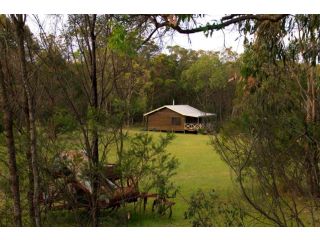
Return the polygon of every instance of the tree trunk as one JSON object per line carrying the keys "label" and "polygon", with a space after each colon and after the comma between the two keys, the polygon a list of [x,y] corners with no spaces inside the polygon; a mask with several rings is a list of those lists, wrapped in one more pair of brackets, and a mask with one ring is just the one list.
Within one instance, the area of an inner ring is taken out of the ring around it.
{"label": "tree trunk", "polygon": [[26,127],[27,137],[26,152],[26,156],[28,167],[28,173],[29,189],[27,194],[29,209],[29,216],[30,222],[32,226],[36,226],[34,203],[33,204],[34,188],[34,184],[32,162],[30,147],[30,125],[29,116],[28,99],[26,93],[24,92],[24,98],[25,103],[24,110],[26,118]]}
{"label": "tree trunk", "polygon": [[16,27],[16,32],[18,40],[19,53],[21,69],[22,73],[21,76],[24,89],[27,98],[28,104],[28,109],[29,113],[28,117],[30,124],[30,128],[28,133],[29,139],[32,166],[33,182],[34,183],[33,188],[34,192],[33,197],[33,202],[35,221],[37,227],[41,225],[40,219],[39,196],[39,176],[37,162],[36,134],[36,129],[34,113],[34,103],[32,97],[30,83],[28,77],[26,64],[25,47],[25,38],[24,34],[25,20],[25,16],[19,14],[16,16],[11,16],[14,22]]}
{"label": "tree trunk", "polygon": [[13,130],[13,124],[12,111],[10,106],[10,102],[8,98],[8,95],[1,62],[0,63],[0,76],[1,92],[3,108],[3,120],[7,151],[8,153],[8,162],[10,178],[10,188],[12,193],[13,199],[13,215],[15,226],[22,226],[21,209],[20,200],[19,181],[19,177],[17,169],[16,160],[16,154],[14,137]]}
{"label": "tree trunk", "polygon": [[223,118],[222,114],[222,110],[223,98],[223,92],[222,91],[224,90],[221,89],[219,90],[217,91],[219,91],[220,99],[219,109],[220,125],[222,125]]}
{"label": "tree trunk", "polygon": [[126,127],[129,128],[130,126],[131,119],[130,108],[131,94],[128,94],[127,97],[125,106],[126,110]]}
{"label": "tree trunk", "polygon": [[316,98],[315,79],[316,66],[311,66],[308,80],[307,85],[307,106],[306,121],[309,123],[314,123],[316,120]]}
{"label": "tree trunk", "polygon": [[316,64],[312,62],[310,69],[309,75],[307,83],[307,91],[306,114],[306,120],[307,134],[311,140],[308,140],[305,150],[306,154],[306,158],[307,170],[308,180],[310,188],[311,195],[318,197],[320,196],[319,167],[318,150],[314,140],[313,131],[314,124],[316,123],[316,108],[317,110],[316,101]]}
{"label": "tree trunk", "polygon": [[92,105],[94,112],[95,123],[92,129],[92,155],[93,175],[93,179],[92,214],[92,222],[93,226],[99,226],[99,214],[98,197],[98,193],[99,181],[97,173],[97,169],[99,165],[99,155],[98,144],[99,146],[98,130],[96,124],[98,120],[98,99],[97,78],[97,74],[96,51],[96,38],[95,31],[96,15],[93,15],[91,25],[90,22],[90,17],[87,15],[90,26],[90,30],[91,52],[91,72],[90,76],[91,80],[92,98]]}

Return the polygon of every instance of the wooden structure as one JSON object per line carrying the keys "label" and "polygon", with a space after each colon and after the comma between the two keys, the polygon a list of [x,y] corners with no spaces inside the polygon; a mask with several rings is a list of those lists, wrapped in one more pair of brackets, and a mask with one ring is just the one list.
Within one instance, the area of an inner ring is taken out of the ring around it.
{"label": "wooden structure", "polygon": [[[40,200],[45,209],[57,210],[85,208],[89,210],[92,205],[92,189],[91,184],[87,179],[86,172],[88,157],[84,151],[70,150],[61,153],[55,157],[55,164],[47,171],[52,180],[45,190],[41,193]],[[99,180],[98,195],[99,195],[98,206],[102,209],[116,209],[125,203],[134,203],[139,200],[143,200],[143,208],[145,211],[148,198],[153,198],[154,200],[152,207],[152,212],[157,207],[159,213],[164,214],[168,211],[171,218],[172,212],[172,207],[175,203],[167,199],[160,198],[158,194],[139,191],[139,185],[134,176],[125,178],[121,185],[121,174],[118,170],[116,164],[107,164],[102,167],[98,176]]]}
{"label": "wooden structure", "polygon": [[146,130],[165,131],[181,131],[186,132],[184,131],[196,132],[200,129],[205,127],[209,121],[209,117],[215,116],[215,114],[203,112],[199,110],[188,105],[166,105],[144,114],[144,117],[146,126]]}

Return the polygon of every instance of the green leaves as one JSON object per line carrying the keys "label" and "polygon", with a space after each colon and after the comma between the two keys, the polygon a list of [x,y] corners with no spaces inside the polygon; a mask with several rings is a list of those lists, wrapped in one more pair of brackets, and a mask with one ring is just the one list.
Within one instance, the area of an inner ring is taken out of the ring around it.
{"label": "green leaves", "polygon": [[126,55],[131,56],[131,57],[137,54],[137,52],[139,44],[139,39],[137,33],[137,31],[133,30],[129,31],[126,29],[121,25],[115,25],[113,28],[111,36],[108,39],[108,43],[110,48],[119,54],[123,56]]}
{"label": "green leaves", "polygon": [[214,189],[207,193],[200,189],[191,196],[189,203],[188,209],[185,213],[185,218],[191,220],[191,222],[194,227],[212,227],[223,226],[223,227],[238,226],[236,227],[244,226],[244,222],[245,214],[244,210],[232,202],[224,202],[220,199],[218,194],[216,193]]}
{"label": "green leaves", "polygon": [[152,136],[145,133],[138,134],[135,134],[130,140],[129,145],[129,149],[124,152],[122,163],[122,172],[125,177],[134,176],[136,182],[139,182],[139,187],[143,189],[144,192],[154,191],[162,198],[174,197],[178,189],[172,181],[172,177],[176,174],[176,170],[178,166],[178,160],[170,154],[166,152],[166,148],[174,138],[174,134],[169,134],[162,136],[156,141],[152,138]]}
{"label": "green leaves", "polygon": [[59,109],[57,108],[54,113],[52,119],[53,123],[54,123],[56,135],[58,133],[65,133],[73,131],[78,127],[78,123],[77,122],[74,118],[72,114],[65,109]]}
{"label": "green leaves", "polygon": [[214,53],[210,54],[205,54],[199,57],[199,59],[192,64],[189,68],[182,73],[182,77],[185,81],[183,83],[186,89],[193,89],[197,91],[202,91],[204,88],[209,86],[213,88],[223,88],[227,82],[227,78],[226,73],[224,67],[219,58],[218,54]]}

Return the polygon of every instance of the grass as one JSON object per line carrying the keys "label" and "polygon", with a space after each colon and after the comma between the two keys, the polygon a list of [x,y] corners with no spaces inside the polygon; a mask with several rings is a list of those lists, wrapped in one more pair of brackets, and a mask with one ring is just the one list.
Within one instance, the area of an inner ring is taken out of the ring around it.
{"label": "grass", "polygon": [[[176,204],[173,208],[172,220],[165,217],[161,217],[150,213],[150,204],[146,213],[142,216],[133,212],[131,219],[128,223],[129,226],[190,226],[189,220],[184,219],[184,213],[187,209],[188,205],[187,201],[193,193],[197,191],[200,188],[206,191],[213,189],[215,189],[221,198],[226,199],[232,195],[232,183],[229,170],[226,164],[223,162],[210,144],[209,136],[203,135],[177,133],[176,137],[170,145],[169,145],[167,150],[178,158],[180,163],[177,174],[174,178],[176,185],[180,186],[180,191],[175,200]],[[148,132],[156,138],[163,133],[155,132]],[[137,133],[137,130],[131,130],[129,134]]]}
{"label": "grass", "polygon": [[[210,191],[214,188],[220,199],[226,202],[232,199],[240,199],[239,192],[232,182],[229,169],[216,152],[210,142],[209,136],[203,135],[177,133],[175,138],[169,146],[167,150],[172,154],[178,158],[180,164],[177,170],[177,174],[174,178],[175,184],[180,187],[179,193],[174,200],[176,204],[173,207],[173,214],[171,219],[166,216],[160,216],[151,212],[152,198],[149,202],[146,212],[139,210],[139,205],[129,204],[125,207],[119,209],[115,212],[109,213],[104,209],[101,214],[101,226],[152,226],[156,227],[169,226],[191,226],[190,220],[185,219],[184,214],[188,207],[188,201],[193,193],[194,193],[200,188],[205,191]],[[89,224],[89,216],[83,212],[77,212],[73,214],[68,211],[50,213],[50,219],[47,226],[71,226],[74,222],[75,218],[80,219],[84,226]],[[67,148],[73,149],[75,145],[79,145],[79,135],[67,135],[65,140]],[[253,222],[249,219],[248,225],[253,224],[256,226],[273,226],[273,223],[268,221],[253,211],[251,215],[259,218],[266,223]],[[114,162],[116,158],[115,148],[114,146],[108,156],[108,162]],[[163,133],[157,132],[148,132],[156,139]],[[129,129],[129,135],[142,132],[136,129]],[[131,215],[130,220],[126,220],[129,212]],[[247,212],[251,209],[245,209]]]}
{"label": "grass", "polygon": [[[184,218],[184,214],[188,207],[188,201],[193,193],[194,193],[200,188],[205,191],[210,191],[215,189],[220,198],[226,202],[231,199],[241,199],[231,180],[229,168],[220,158],[210,143],[210,136],[202,135],[177,133],[175,138],[169,146],[167,150],[172,154],[178,158],[180,164],[177,170],[177,174],[174,178],[175,184],[180,187],[179,193],[174,200],[176,204],[173,207],[173,214],[171,219],[166,216],[160,216],[151,212],[151,205],[152,201],[149,201],[146,212],[139,211],[139,205],[129,204],[125,207],[119,209],[115,212],[109,213],[104,209],[101,214],[101,226],[191,226],[190,221]],[[49,212],[45,222],[45,226],[75,226],[88,226],[90,217],[86,211],[80,211],[72,212],[68,210]],[[79,132],[65,134],[61,140],[64,149],[76,149],[82,145],[80,141],[81,137]],[[11,211],[6,204],[5,198],[9,198],[0,190],[0,212],[2,216],[7,216],[1,218],[0,225],[10,225],[10,215]],[[24,209],[24,222],[27,222],[27,205],[25,196],[26,192],[24,192],[23,202]],[[114,146],[108,156],[108,162],[114,162],[116,157]],[[163,133],[157,132],[148,132],[156,139]],[[0,144],[0,153],[3,157],[5,153],[4,144]],[[142,132],[136,129],[129,129],[129,135]],[[302,218],[308,223],[309,219],[308,212]],[[2,166],[3,162],[0,162],[0,171],[7,169]],[[129,211],[131,216],[129,221],[127,221],[127,215]],[[301,205],[301,209],[306,204],[299,201]],[[3,186],[5,186],[5,180],[1,178]],[[256,226],[264,226],[266,225],[257,223]],[[22,161],[17,164],[26,164]],[[255,217],[255,212],[250,213]],[[24,160],[19,157],[18,160]]]}
{"label": "grass", "polygon": [[[177,175],[173,178],[176,185],[180,187],[179,193],[174,200],[176,204],[173,207],[173,212],[171,220],[166,216],[160,216],[151,212],[151,205],[152,201],[149,201],[146,212],[140,214],[138,210],[134,208],[134,204],[128,204],[126,208],[119,209],[111,218],[106,212],[102,212],[102,226],[114,226],[121,224],[129,211],[132,215],[126,225],[131,226],[191,226],[190,222],[184,218],[184,214],[188,207],[187,202],[192,194],[200,188],[208,191],[214,188],[221,198],[226,199],[232,195],[232,183],[229,170],[225,163],[219,157],[210,144],[210,140],[208,136],[199,134],[193,134],[175,133],[176,137],[168,147],[169,152],[178,158],[180,164],[177,170]],[[74,221],[74,216],[67,211],[60,211],[50,214],[49,226],[67,226]],[[80,144],[79,139],[79,132],[65,136],[63,140],[66,149],[73,149]],[[115,148],[113,148],[109,155],[108,161],[111,162],[115,161]],[[154,132],[149,132],[155,139],[166,133]],[[130,135],[141,132],[136,129],[128,131]],[[78,216],[86,221],[87,217],[84,215]]]}

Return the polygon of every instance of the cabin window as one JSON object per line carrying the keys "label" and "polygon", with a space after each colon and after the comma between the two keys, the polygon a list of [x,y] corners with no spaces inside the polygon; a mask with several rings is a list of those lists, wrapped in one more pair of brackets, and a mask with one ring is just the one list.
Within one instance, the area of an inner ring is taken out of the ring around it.
{"label": "cabin window", "polygon": [[172,117],[171,121],[172,123],[172,125],[181,125],[181,118],[179,117]]}

